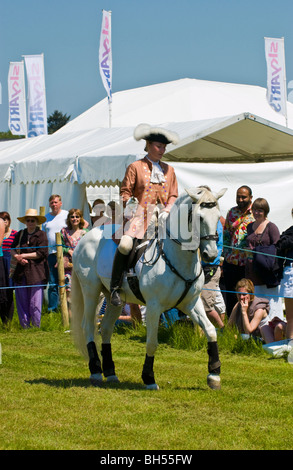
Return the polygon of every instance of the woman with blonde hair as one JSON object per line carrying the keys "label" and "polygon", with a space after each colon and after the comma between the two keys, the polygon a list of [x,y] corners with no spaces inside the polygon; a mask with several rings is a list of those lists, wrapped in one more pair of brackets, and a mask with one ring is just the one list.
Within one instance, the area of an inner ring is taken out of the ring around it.
{"label": "woman with blonde hair", "polygon": [[85,220],[84,220],[82,211],[78,209],[73,208],[69,210],[66,222],[68,226],[61,228],[61,239],[63,248],[63,252],[65,275],[66,288],[67,300],[68,304],[69,316],[71,316],[70,311],[70,299],[71,283],[72,261],[72,256],[75,248],[80,240],[88,231],[88,229],[84,228],[86,224]]}
{"label": "woman with blonde hair", "polygon": [[259,298],[254,295],[254,286],[251,280],[246,278],[239,280],[236,286],[236,289],[238,301],[234,307],[228,322],[228,326],[235,325],[241,334],[247,334],[255,336],[261,336],[267,344],[268,343],[275,341],[274,333],[275,325],[270,327],[269,320],[269,301],[264,298]]}

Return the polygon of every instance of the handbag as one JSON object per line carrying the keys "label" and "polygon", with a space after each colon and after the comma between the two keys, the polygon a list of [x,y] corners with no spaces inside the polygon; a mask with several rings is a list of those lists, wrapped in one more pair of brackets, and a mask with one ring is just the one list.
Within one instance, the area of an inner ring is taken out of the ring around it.
{"label": "handbag", "polygon": [[[18,263],[16,259],[13,257],[11,257],[10,263],[9,278],[12,278],[14,274]],[[20,254],[20,250],[19,249],[23,233],[23,231],[22,229],[20,236],[18,244],[16,248],[17,253]]]}
{"label": "handbag", "polygon": [[253,261],[253,262],[255,269],[267,270],[270,271],[274,269],[275,263],[276,248],[275,245],[271,245],[267,246],[263,245],[258,245],[254,248]]}

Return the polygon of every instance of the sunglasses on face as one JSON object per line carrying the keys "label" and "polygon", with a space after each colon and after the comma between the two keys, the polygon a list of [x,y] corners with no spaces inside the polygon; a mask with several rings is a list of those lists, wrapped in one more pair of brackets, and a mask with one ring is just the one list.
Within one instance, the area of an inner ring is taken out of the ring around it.
{"label": "sunglasses on face", "polygon": [[71,219],[78,219],[81,217],[79,216],[70,216]]}
{"label": "sunglasses on face", "polygon": [[38,221],[35,219],[26,219],[26,222],[29,223],[34,223]]}

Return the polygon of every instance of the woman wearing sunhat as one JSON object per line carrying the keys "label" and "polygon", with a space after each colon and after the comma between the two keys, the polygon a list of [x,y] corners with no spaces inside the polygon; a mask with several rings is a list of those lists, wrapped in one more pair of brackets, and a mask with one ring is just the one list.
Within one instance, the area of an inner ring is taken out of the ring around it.
{"label": "woman wearing sunhat", "polygon": [[135,213],[131,220],[127,222],[124,228],[124,233],[121,239],[114,258],[110,288],[112,305],[118,306],[123,305],[119,293],[119,289],[122,283],[123,273],[127,265],[128,256],[133,246],[133,239],[143,239],[145,233],[150,223],[154,209],[157,205],[160,210],[159,218],[163,219],[167,217],[172,206],[178,196],[178,188],[176,176],[173,168],[167,164],[161,161],[166,149],[167,144],[173,143],[175,146],[178,142],[179,138],[177,134],[168,130],[156,127],[152,127],[147,124],[139,124],[134,131],[134,138],[138,141],[142,139],[146,141],[146,148],[147,154],[144,158],[133,163],[128,166],[121,186],[120,195],[123,201],[124,207],[135,198],[137,202],[137,208]]}
{"label": "woman wearing sunhat", "polygon": [[38,215],[37,210],[33,209],[28,209],[23,217],[18,217],[19,221],[27,226],[24,229],[19,231],[16,235],[11,247],[11,255],[17,261],[17,265],[13,277],[15,288],[15,294],[18,313],[20,323],[23,328],[27,328],[31,325],[39,327],[40,326],[44,287],[45,287],[48,281],[48,266],[47,262],[48,254],[48,242],[46,232],[41,230],[39,226],[46,221],[46,217]]}

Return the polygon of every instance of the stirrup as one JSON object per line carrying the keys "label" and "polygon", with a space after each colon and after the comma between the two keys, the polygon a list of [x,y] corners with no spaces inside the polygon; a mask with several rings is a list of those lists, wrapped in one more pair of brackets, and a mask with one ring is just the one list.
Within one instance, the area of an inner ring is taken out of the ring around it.
{"label": "stirrup", "polygon": [[110,301],[111,305],[118,307],[123,305],[123,303],[120,297],[119,291],[119,287],[115,288],[111,291]]}

